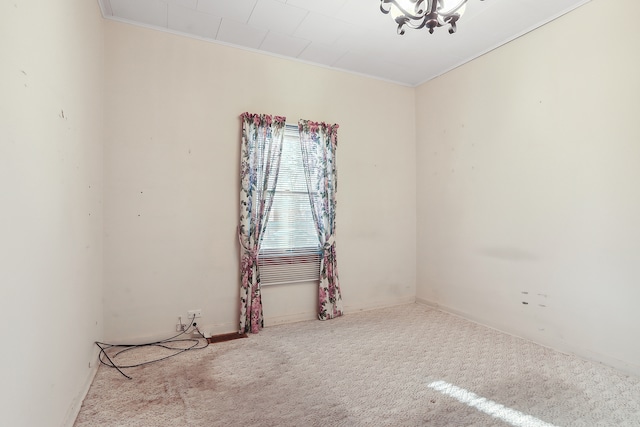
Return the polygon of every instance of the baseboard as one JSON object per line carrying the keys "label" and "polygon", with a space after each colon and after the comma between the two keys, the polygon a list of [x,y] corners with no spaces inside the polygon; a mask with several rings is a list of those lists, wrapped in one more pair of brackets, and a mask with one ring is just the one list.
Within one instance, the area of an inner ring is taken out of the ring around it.
{"label": "baseboard", "polygon": [[551,349],[566,354],[575,356],[585,360],[606,365],[624,373],[640,377],[640,365],[629,363],[608,355],[588,350],[564,341],[550,339],[546,340],[542,340],[536,337],[528,336],[506,325],[500,325],[492,324],[484,319],[466,312],[425,299],[421,298],[415,298],[417,303],[460,317],[464,319],[495,330]]}
{"label": "baseboard", "polygon": [[[416,303],[428,306],[432,308],[439,309],[439,305],[438,304],[426,299],[416,297]],[[443,310],[441,311],[445,311],[447,310]]]}
{"label": "baseboard", "polygon": [[[397,299],[389,301],[389,300],[365,303],[363,304],[343,304],[343,310],[345,314],[357,312],[366,311],[415,303],[415,297],[411,296]],[[265,317],[265,327],[273,326],[282,324],[293,323],[304,321],[308,321],[317,319],[317,312],[303,312],[301,313],[297,313],[279,316]]]}
{"label": "baseboard", "polygon": [[357,312],[367,311],[398,306],[401,305],[411,304],[416,302],[416,299],[413,295],[408,297],[397,298],[393,300],[385,300],[381,301],[369,302],[362,304],[344,304],[344,310],[345,314]]}
{"label": "baseboard", "polygon": [[[182,338],[191,338],[191,332],[184,335],[177,335],[177,332],[167,331],[168,332],[157,333],[146,335],[137,336],[125,338],[108,338],[104,341],[111,344],[123,344],[132,345],[149,343],[167,339],[173,337],[177,339]],[[237,332],[239,328],[238,323],[230,323],[216,324],[199,324],[198,327],[203,334],[208,334],[212,336],[217,335],[235,332]]]}
{"label": "baseboard", "polygon": [[88,393],[90,388],[97,373],[100,362],[99,361],[99,350],[96,348],[92,357],[92,362],[90,362],[89,369],[82,388],[73,400],[68,410],[62,425],[64,427],[73,427],[74,424],[79,413],[83,402]]}
{"label": "baseboard", "polygon": [[302,313],[298,313],[290,314],[286,315],[265,317],[264,322],[265,327],[273,326],[282,324],[293,323],[312,320],[317,319],[317,313],[304,312]]}
{"label": "baseboard", "polygon": [[216,324],[205,324],[204,327],[199,327],[204,334],[205,332],[213,336],[231,333],[236,333],[239,329],[239,323],[237,322],[233,323],[229,322],[230,323]]}
{"label": "baseboard", "polygon": [[249,336],[245,333],[242,333],[234,332],[232,333],[220,334],[207,338],[207,341],[211,344],[219,343],[242,338],[246,338]]}

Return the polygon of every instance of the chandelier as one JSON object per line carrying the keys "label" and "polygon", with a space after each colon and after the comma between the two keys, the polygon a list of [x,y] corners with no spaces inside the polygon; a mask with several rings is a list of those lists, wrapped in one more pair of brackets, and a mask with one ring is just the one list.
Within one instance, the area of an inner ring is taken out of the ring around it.
{"label": "chandelier", "polygon": [[380,10],[385,14],[390,14],[398,25],[397,32],[402,36],[405,32],[404,26],[414,29],[428,28],[430,34],[434,33],[434,28],[449,25],[449,33],[452,34],[456,32],[456,23],[465,11],[467,0],[381,0]]}

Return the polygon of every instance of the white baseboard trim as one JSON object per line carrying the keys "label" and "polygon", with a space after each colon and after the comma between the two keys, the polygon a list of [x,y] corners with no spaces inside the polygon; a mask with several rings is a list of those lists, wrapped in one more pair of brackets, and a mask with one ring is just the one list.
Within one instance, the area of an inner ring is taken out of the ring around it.
{"label": "white baseboard trim", "polygon": [[297,313],[278,316],[268,317],[267,316],[264,320],[265,327],[273,326],[282,324],[293,323],[312,320],[317,319],[317,313],[302,312],[304,313]]}
{"label": "white baseboard trim", "polygon": [[62,425],[64,427],[73,427],[74,424],[79,413],[83,402],[86,397],[95,377],[97,373],[100,362],[99,359],[99,349],[96,348],[86,377],[82,388],[73,400],[68,410]]}
{"label": "white baseboard trim", "polygon": [[537,337],[527,336],[520,331],[515,330],[507,325],[498,325],[488,322],[484,319],[466,312],[425,299],[421,298],[415,298],[417,303],[457,316],[478,324],[515,337],[520,338],[565,354],[573,355],[582,359],[606,365],[611,367],[624,373],[640,377],[640,365],[629,363],[608,355],[588,350],[564,341],[552,339],[542,340]]}
{"label": "white baseboard trim", "polygon": [[[113,344],[145,344],[167,339],[175,336],[176,339],[187,338],[191,338],[191,333],[180,335],[178,332],[168,331],[167,332],[157,333],[147,335],[122,338],[110,338],[104,341]],[[213,336],[227,333],[238,332],[240,324],[228,322],[229,323],[199,325],[198,327],[203,334],[208,333]]]}
{"label": "white baseboard trim", "polygon": [[[439,305],[438,304],[426,299],[416,297],[416,303],[424,305],[437,309],[439,309]],[[445,311],[447,310],[443,310],[441,311]]]}
{"label": "white baseboard trim", "polygon": [[239,332],[239,318],[237,323],[230,323],[214,324],[204,325],[204,327],[199,327],[201,332],[205,334],[208,333],[212,336],[230,333]]}
{"label": "white baseboard trim", "polygon": [[353,313],[356,312],[367,311],[384,308],[393,307],[401,305],[411,304],[416,302],[416,298],[413,296],[398,298],[391,300],[387,300],[372,302],[368,302],[361,304],[344,304],[344,310],[345,314]]}
{"label": "white baseboard trim", "polygon": [[[345,316],[352,313],[372,310],[415,303],[415,297],[411,296],[392,300],[381,301],[370,303],[372,302],[361,304],[344,304],[343,308]],[[302,313],[298,313],[279,316],[265,317],[265,327],[278,325],[281,324],[292,323],[317,319],[317,312],[304,312]]]}

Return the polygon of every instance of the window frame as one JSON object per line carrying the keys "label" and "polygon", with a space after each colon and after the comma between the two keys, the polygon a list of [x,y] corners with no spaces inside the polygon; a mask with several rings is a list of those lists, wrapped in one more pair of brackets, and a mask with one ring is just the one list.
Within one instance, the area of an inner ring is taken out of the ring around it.
{"label": "window frame", "polygon": [[[264,238],[270,237],[268,232],[274,210],[275,200],[271,207],[265,230],[265,235],[262,242],[257,261],[261,284],[265,286],[307,282],[316,282],[320,280],[320,264],[322,251],[318,240],[317,246],[295,246],[284,248],[264,248]],[[302,161],[301,144],[298,125],[286,124],[283,142],[283,153],[285,144],[297,144],[296,150],[300,150],[300,160]],[[281,181],[283,168],[281,158],[281,166],[279,171],[278,182],[274,191],[274,199],[278,194],[285,195],[306,195],[307,200],[311,197],[309,191],[291,190],[278,190]],[[309,201],[309,216],[315,235],[317,236],[316,224],[313,218],[311,203]],[[304,187],[307,187],[304,169],[291,178],[303,176],[304,182]],[[298,135],[297,140],[291,135],[294,131]],[[290,206],[294,206],[293,201]]]}

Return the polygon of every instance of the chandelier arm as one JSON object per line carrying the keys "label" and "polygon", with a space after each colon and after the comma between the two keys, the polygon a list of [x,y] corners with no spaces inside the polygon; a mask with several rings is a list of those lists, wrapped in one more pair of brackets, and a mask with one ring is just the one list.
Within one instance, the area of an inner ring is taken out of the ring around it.
{"label": "chandelier arm", "polygon": [[[451,7],[446,11],[443,11],[445,0],[381,0],[380,9],[385,15],[390,13],[398,26],[397,29],[398,34],[403,35],[406,27],[414,29],[428,28],[429,33],[433,33],[435,28],[449,25],[448,33],[452,34],[457,31],[457,21],[461,18],[468,0],[458,0],[457,6]],[[412,6],[413,11],[406,10]]]}
{"label": "chandelier arm", "polygon": [[[436,18],[428,16],[424,16],[422,19],[416,20],[411,20],[402,16],[395,19],[395,21],[398,25],[397,31],[399,35],[405,35],[405,26],[412,29],[421,29],[425,27],[429,27],[429,23],[435,23],[430,27],[436,27],[440,26]],[[433,31],[430,29],[431,33]]]}
{"label": "chandelier arm", "polygon": [[445,22],[445,23],[450,25],[449,31],[448,29],[449,34],[454,34],[457,30],[457,22],[460,16],[458,14],[457,16],[453,16],[448,18]]}
{"label": "chandelier arm", "polygon": [[[381,0],[380,10],[385,14],[390,13],[391,5],[395,5],[396,8],[401,11],[403,15],[409,19],[414,20],[418,20],[423,19],[424,15],[432,13],[436,11],[438,0],[426,0],[427,9],[421,7],[425,4],[425,0],[417,0],[414,2],[412,2],[414,5],[414,9],[413,13],[408,10],[397,0]],[[384,6],[385,4],[389,4],[389,9],[385,9]]]}
{"label": "chandelier arm", "polygon": [[450,12],[446,14],[441,14],[439,13],[438,17],[441,21],[439,26],[443,26],[449,24],[450,26],[448,30],[449,34],[454,34],[457,30],[457,21],[460,19],[461,15],[458,10],[467,3],[467,0],[464,0],[454,8],[450,10]]}
{"label": "chandelier arm", "polygon": [[[402,20],[402,18],[400,18],[403,22],[402,21],[402,25],[412,29],[420,29],[425,27],[430,20],[427,15],[427,17],[423,17],[422,19],[413,21],[406,19],[408,20]],[[396,22],[398,22],[397,19]]]}

